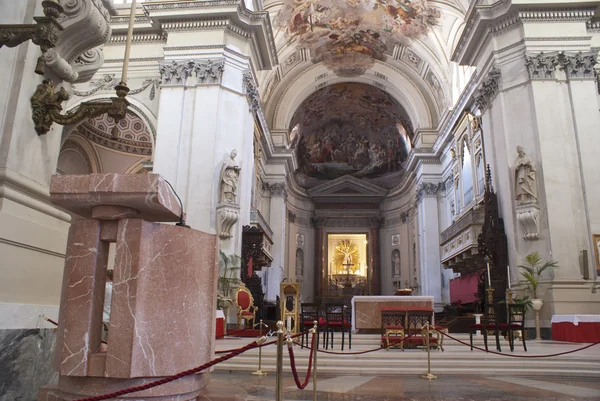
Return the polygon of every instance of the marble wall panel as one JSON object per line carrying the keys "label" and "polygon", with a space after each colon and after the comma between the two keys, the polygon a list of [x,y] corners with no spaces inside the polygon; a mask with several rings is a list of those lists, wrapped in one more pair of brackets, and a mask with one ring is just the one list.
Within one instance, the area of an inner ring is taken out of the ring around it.
{"label": "marble wall panel", "polygon": [[52,366],[56,335],[54,329],[6,329],[0,331],[0,379],[0,401],[32,401],[37,400],[38,389],[42,386],[57,382],[58,374]]}

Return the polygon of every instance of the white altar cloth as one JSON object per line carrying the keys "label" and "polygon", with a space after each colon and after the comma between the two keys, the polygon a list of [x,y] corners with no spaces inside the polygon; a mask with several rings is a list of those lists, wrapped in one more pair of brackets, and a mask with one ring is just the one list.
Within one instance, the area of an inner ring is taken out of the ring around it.
{"label": "white altar cloth", "polygon": [[600,323],[600,315],[584,314],[579,315],[553,315],[551,323],[561,323],[566,322],[571,323],[576,326],[580,323]]}

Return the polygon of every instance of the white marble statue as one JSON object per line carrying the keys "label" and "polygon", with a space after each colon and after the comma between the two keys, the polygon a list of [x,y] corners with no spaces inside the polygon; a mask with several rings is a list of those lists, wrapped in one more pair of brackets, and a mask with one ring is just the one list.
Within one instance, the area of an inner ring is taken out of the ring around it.
{"label": "white marble statue", "polygon": [[515,175],[515,198],[518,204],[529,203],[537,201],[537,193],[535,171],[535,166],[533,160],[526,154],[521,146],[517,146],[517,151],[518,155],[514,163]]}
{"label": "white marble statue", "polygon": [[400,256],[398,252],[395,252],[392,259],[394,273],[395,277],[399,277],[401,274],[401,263]]}
{"label": "white marble statue", "polygon": [[296,262],[295,271],[296,277],[297,279],[303,277],[303,265],[302,256],[300,252],[297,252],[296,255]]}
{"label": "white marble statue", "polygon": [[232,150],[229,158],[224,162],[221,173],[220,180],[221,187],[220,190],[220,202],[236,203],[236,194],[239,178],[240,168],[234,160],[237,155],[236,149]]}

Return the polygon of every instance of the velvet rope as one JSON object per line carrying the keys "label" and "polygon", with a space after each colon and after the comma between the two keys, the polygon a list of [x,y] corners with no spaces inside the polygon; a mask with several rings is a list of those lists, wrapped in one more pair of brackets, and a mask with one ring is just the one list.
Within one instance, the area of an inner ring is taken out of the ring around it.
{"label": "velvet rope", "polygon": [[[397,345],[401,343],[407,339],[416,335],[418,333],[413,333],[404,337],[400,340],[392,342],[387,346],[380,346],[380,347],[364,351],[350,352],[339,352],[323,350],[317,350],[317,352],[326,354],[339,355],[358,355],[365,354],[378,351],[380,350],[389,348]],[[302,346],[299,342],[293,342],[296,344]]]}
{"label": "velvet rope", "polygon": [[315,347],[315,333],[313,333],[311,344],[311,348],[309,356],[309,361],[307,373],[304,383],[300,383],[296,367],[295,359],[293,350],[293,346],[290,345],[288,348],[289,355],[291,368],[296,385],[300,389],[304,389],[308,384],[310,380],[312,367],[313,358],[313,354]]}
{"label": "velvet rope", "polygon": [[[600,342],[596,342],[580,348],[574,350],[551,354],[539,355],[522,355],[508,354],[495,351],[487,350],[483,348],[477,346],[473,346],[473,348],[487,353],[504,356],[518,358],[545,358],[565,355],[581,351],[596,345],[600,344]],[[471,345],[448,334],[442,332],[443,335],[455,341],[471,348]]]}
{"label": "velvet rope", "polygon": [[[233,352],[213,360],[195,368],[187,370],[165,378],[148,383],[144,385],[132,387],[111,393],[75,400],[78,401],[100,401],[118,397],[135,392],[143,391],[155,387],[177,380],[183,377],[198,373],[215,365],[230,359],[249,350],[260,346],[261,339],[259,339]],[[274,341],[263,345],[275,344],[275,341]]]}

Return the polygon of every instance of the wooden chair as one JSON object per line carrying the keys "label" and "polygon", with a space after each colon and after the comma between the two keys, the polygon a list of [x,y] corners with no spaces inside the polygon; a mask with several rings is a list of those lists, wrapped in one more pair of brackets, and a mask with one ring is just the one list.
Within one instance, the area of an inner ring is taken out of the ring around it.
{"label": "wooden chair", "polygon": [[[324,322],[324,318],[320,316],[320,303],[301,303],[301,313],[300,317],[301,325],[301,330],[303,334],[308,330],[314,326],[314,321],[317,321],[320,329]],[[301,340],[301,346],[304,347],[304,340],[306,336],[307,347],[308,345],[308,333],[302,335]],[[325,343],[325,332],[323,332],[323,340]]]}
{"label": "wooden chair", "polygon": [[254,300],[252,295],[248,288],[242,283],[237,290],[235,299],[238,310],[237,319],[237,325],[238,329],[241,328],[242,319],[245,319],[251,329],[255,320],[256,312],[259,309],[253,305]]}
{"label": "wooden chair", "polygon": [[498,320],[499,314],[495,312],[496,308],[493,306],[488,306],[488,312],[484,314],[481,318],[481,324],[473,324],[469,325],[470,331],[470,338],[471,352],[473,349],[473,336],[478,329],[483,333],[484,339],[484,343],[486,351],[488,350],[488,336],[490,332],[494,333],[496,341],[496,349],[501,353],[501,348],[500,344],[499,335],[500,325]]}
{"label": "wooden chair", "polygon": [[327,304],[325,307],[325,330],[327,334],[326,339],[325,348],[328,349],[329,335],[331,335],[331,347],[333,347],[334,332],[342,332],[342,341],[341,350],[344,350],[345,333],[348,332],[349,345],[349,349],[351,349],[351,333],[352,329],[351,320],[351,310],[345,304]]}
{"label": "wooden chair", "polygon": [[510,350],[514,352],[514,333],[517,331],[521,331],[522,335],[522,339],[524,350],[527,351],[525,339],[525,305],[521,304],[508,304],[508,323],[499,325],[499,331],[506,331],[508,335]]}

